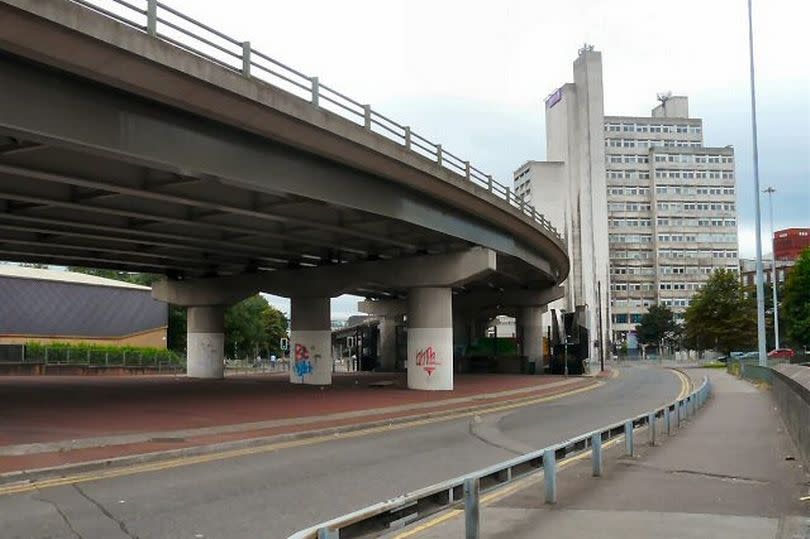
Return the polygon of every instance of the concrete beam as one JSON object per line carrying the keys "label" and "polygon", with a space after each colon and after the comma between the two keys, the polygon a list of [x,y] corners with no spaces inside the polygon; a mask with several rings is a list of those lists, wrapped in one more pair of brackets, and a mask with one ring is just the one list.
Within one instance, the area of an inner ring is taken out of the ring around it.
{"label": "concrete beam", "polygon": [[470,311],[500,306],[512,308],[544,306],[564,296],[564,290],[560,285],[542,290],[509,289],[501,291],[494,290],[488,291],[476,291],[465,294],[459,294],[454,297],[454,310],[461,311]]}
{"label": "concrete beam", "polygon": [[459,287],[497,269],[495,251],[481,248],[474,248],[467,251],[437,255],[426,255],[406,258],[331,265],[312,268],[291,269],[214,278],[180,281],[159,281],[153,285],[153,298],[177,305],[217,305],[233,303],[260,291],[290,297],[328,297],[352,292],[359,288],[406,289],[424,287]]}

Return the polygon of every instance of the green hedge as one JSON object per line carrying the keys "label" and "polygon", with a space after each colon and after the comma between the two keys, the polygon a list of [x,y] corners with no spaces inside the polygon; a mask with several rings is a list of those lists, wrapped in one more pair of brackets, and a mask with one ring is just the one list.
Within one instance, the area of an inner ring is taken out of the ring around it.
{"label": "green hedge", "polygon": [[89,365],[108,365],[147,366],[167,363],[184,367],[185,359],[172,350],[161,348],[105,345],[84,343],[54,343],[44,344],[36,342],[30,342],[25,345],[25,361],[46,361],[50,363],[63,363]]}

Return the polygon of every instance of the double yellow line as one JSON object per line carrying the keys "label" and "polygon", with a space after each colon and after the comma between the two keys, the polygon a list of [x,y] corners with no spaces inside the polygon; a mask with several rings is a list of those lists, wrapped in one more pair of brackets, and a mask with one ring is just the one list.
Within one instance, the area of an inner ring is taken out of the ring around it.
{"label": "double yellow line", "polygon": [[452,412],[439,416],[389,425],[366,428],[348,432],[317,436],[303,439],[278,442],[252,447],[221,451],[202,455],[181,457],[157,462],[138,464],[117,468],[76,474],[63,477],[8,484],[0,487],[0,496],[29,492],[43,489],[120,477],[142,473],[160,471],[184,466],[278,451],[285,449],[319,444],[340,439],[352,438],[410,428],[472,416],[500,412],[541,403],[592,390],[600,386],[603,382],[596,382],[588,386],[545,397],[521,399],[510,403],[460,412]]}
{"label": "double yellow line", "polygon": [[[481,506],[491,504],[515,492],[542,481],[542,472],[538,472],[516,481],[512,484],[499,489],[481,497],[480,502]],[[406,539],[452,519],[460,516],[464,513],[464,509],[452,509],[438,515],[422,524],[412,527],[394,536],[393,539]],[[681,388],[677,400],[681,399],[688,395],[692,389],[691,379],[679,370],[671,369],[681,381]],[[590,452],[585,452],[566,458],[558,462],[558,471],[569,467],[575,463],[592,457]],[[603,450],[612,447],[624,441],[624,436],[622,435],[603,444]]]}

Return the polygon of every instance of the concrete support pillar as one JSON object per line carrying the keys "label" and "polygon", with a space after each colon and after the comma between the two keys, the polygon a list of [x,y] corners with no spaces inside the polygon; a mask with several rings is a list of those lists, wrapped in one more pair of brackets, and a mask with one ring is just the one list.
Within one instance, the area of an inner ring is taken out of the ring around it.
{"label": "concrete support pillar", "polygon": [[396,335],[397,321],[396,317],[390,317],[386,316],[381,318],[378,328],[379,330],[379,338],[378,351],[380,369],[385,372],[392,372],[396,370],[397,349],[396,342]]}
{"label": "concrete support pillar", "polygon": [[451,288],[426,287],[411,289],[408,296],[407,307],[408,327],[407,348],[408,352],[407,363],[407,371],[408,387],[412,389],[431,390],[453,390],[453,341],[452,292]]}
{"label": "concrete support pillar", "polygon": [[518,331],[521,336],[522,351],[523,355],[527,357],[529,362],[536,364],[536,373],[542,374],[543,356],[543,324],[542,315],[545,309],[544,307],[532,306],[520,308],[517,319]]}
{"label": "concrete support pillar", "polygon": [[292,297],[291,299],[290,378],[291,383],[300,383],[314,385],[330,385],[332,380],[330,297]]}
{"label": "concrete support pillar", "polygon": [[213,306],[191,306],[187,308],[187,376],[194,378],[219,379],[224,378],[224,306],[217,305]]}

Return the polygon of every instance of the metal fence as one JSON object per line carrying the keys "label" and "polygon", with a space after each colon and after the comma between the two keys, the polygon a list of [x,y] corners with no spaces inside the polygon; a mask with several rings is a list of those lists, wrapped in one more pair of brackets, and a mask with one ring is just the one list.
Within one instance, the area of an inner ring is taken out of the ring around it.
{"label": "metal fence", "polygon": [[322,83],[318,77],[307,75],[253,48],[249,42],[235,39],[156,0],[70,0],[188,51],[248,78],[265,82],[307,101],[314,107],[330,111],[398,144],[415,153],[436,163],[504,201],[517,211],[528,217],[560,246],[564,246],[560,233],[546,218],[509,187],[495,181],[492,176],[475,167],[468,161],[444,149],[442,145],[431,141],[411,129],[372,109],[370,105],[362,103]]}
{"label": "metal fence", "polygon": [[446,509],[456,506],[464,508],[466,537],[472,539],[480,536],[480,493],[497,489],[520,478],[525,477],[542,469],[545,501],[552,504],[557,502],[557,460],[590,451],[593,476],[601,476],[603,472],[603,447],[606,441],[624,437],[625,454],[632,455],[634,451],[636,430],[647,427],[649,434],[649,444],[655,445],[660,429],[670,435],[673,429],[679,427],[684,419],[693,415],[710,398],[711,384],[705,376],[701,385],[685,397],[658,408],[553,445],[457,478],[442,482],[396,498],[381,502],[360,510],[294,533],[288,539],[342,539],[383,534]]}

